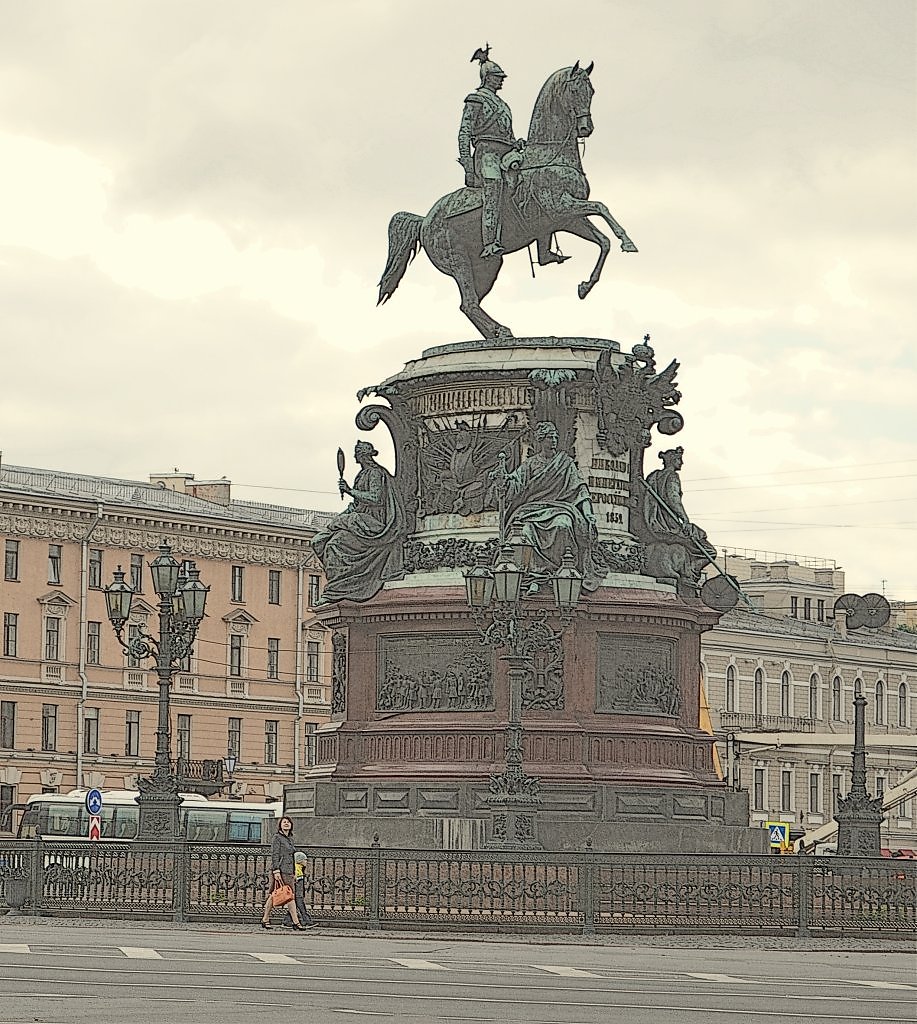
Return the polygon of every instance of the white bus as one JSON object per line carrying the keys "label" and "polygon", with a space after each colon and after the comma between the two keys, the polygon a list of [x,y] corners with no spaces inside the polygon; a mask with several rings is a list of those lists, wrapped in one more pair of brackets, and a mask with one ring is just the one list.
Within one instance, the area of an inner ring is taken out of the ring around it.
{"label": "white bus", "polygon": [[[181,834],[190,842],[259,844],[270,843],[283,810],[279,803],[250,803],[231,800],[227,801],[209,800],[198,794],[182,794],[183,802],[180,807]],[[22,812],[16,838],[77,841],[88,839],[89,815],[85,805],[86,790],[74,790],[66,794],[50,794],[34,795],[23,805],[18,805]],[[137,793],[130,791],[110,791],[102,793],[101,836],[103,841],[132,841],[136,837],[139,820],[139,808],[136,802]]]}

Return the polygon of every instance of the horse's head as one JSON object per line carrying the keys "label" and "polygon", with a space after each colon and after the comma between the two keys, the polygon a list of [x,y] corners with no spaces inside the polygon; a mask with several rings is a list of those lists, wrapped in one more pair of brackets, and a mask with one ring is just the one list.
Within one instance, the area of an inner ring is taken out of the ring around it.
{"label": "horse's head", "polygon": [[588,67],[581,68],[578,61],[567,73],[566,93],[576,124],[576,131],[577,137],[584,138],[589,137],[593,131],[593,123],[591,115],[591,104],[594,91],[590,78],[595,62],[590,63]]}

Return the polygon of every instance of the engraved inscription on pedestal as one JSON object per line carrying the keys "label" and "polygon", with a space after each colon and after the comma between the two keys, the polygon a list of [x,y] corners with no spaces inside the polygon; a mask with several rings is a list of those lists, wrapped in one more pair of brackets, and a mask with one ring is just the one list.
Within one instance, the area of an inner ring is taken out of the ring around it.
{"label": "engraved inscription on pedestal", "polygon": [[384,712],[415,712],[486,711],[493,710],[493,664],[491,651],[482,647],[474,634],[399,634],[379,637],[376,700],[376,710]]}
{"label": "engraved inscription on pedestal", "polygon": [[675,670],[675,641],[665,638],[642,636],[609,635],[598,636],[596,703],[596,712],[676,717],[679,713],[680,695]]}

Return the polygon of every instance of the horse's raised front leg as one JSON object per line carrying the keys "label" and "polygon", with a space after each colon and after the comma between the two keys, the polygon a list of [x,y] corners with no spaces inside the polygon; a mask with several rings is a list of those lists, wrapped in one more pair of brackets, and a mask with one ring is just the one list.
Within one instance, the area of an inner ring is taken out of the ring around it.
{"label": "horse's raised front leg", "polygon": [[580,283],[577,290],[580,299],[584,299],[589,293],[600,278],[603,267],[610,251],[611,245],[608,238],[585,217],[564,226],[563,230],[595,243],[600,249],[599,257],[588,280]]}
{"label": "horse's raised front leg", "polygon": [[627,252],[638,252],[637,248],[619,223],[614,218],[604,203],[598,201],[577,199],[568,193],[564,198],[563,209],[573,215],[582,217],[597,216],[604,219],[621,243],[621,250]]}

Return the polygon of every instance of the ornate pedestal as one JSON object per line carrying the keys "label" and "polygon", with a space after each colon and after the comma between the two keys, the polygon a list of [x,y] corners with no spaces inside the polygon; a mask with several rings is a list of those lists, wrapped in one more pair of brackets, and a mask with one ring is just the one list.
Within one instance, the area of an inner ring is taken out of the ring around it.
{"label": "ornate pedestal", "polygon": [[[381,511],[379,535],[398,540],[384,558],[387,573],[368,594],[361,561],[342,566],[326,556],[331,592],[339,595],[353,572],[361,601],[334,600],[320,614],[334,635],[334,722],[318,733],[317,765],[306,782],[287,789],[287,806],[310,842],[364,845],[377,832],[384,846],[480,846],[510,820],[496,821],[488,780],[506,769],[506,729],[511,720],[507,666],[500,652],[484,645],[466,601],[464,574],[479,560],[496,556],[501,524],[525,523],[543,555],[527,576],[526,621],[559,626],[543,571],[558,530],[566,527],[586,591],[569,626],[516,665],[522,673],[522,739],[524,771],[541,779],[537,840],[547,849],[579,849],[591,838],[594,848],[611,850],[764,851],[764,832],[748,829],[747,798],[726,788],[713,769],[713,737],[699,729],[700,636],[719,616],[699,599],[697,581],[708,548],[704,533],[686,521],[680,534],[660,526],[660,502],[670,514],[678,468],[664,482],[670,503],[643,478],[643,454],[653,425],[667,434],[680,430],[674,363],[658,374],[648,345],[622,356],[616,343],[595,339],[538,338],[466,343],[434,349],[374,390],[390,404],[362,408],[356,423],[366,430],[383,420],[393,435],[398,459],[387,521]],[[532,452],[544,422],[555,424],[557,439]],[[366,485],[363,473],[352,488],[359,516]],[[353,531],[336,550],[358,549]],[[336,529],[350,530],[346,514]]]}

